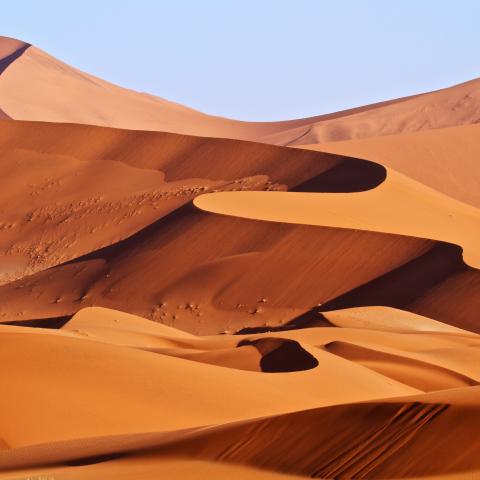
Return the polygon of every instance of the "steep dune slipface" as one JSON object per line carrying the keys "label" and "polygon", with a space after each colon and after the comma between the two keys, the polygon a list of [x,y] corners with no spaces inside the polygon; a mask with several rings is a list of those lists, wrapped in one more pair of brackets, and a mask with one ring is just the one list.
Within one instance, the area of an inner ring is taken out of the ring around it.
{"label": "steep dune slipface", "polygon": [[[286,180],[300,183],[338,163],[337,157],[302,152],[297,155],[267,146],[258,148],[251,144],[156,133],[120,131],[81,126],[4,122],[0,131],[0,168],[5,184],[0,197],[3,212],[1,246],[4,253],[0,277],[3,283],[69,260],[130,236],[163,216],[187,203],[196,195],[211,188],[277,188],[265,173],[270,174],[273,180]],[[283,158],[294,159],[283,170],[274,168],[276,161]],[[233,149],[238,160],[225,165],[224,156]]]}
{"label": "steep dune slipface", "polygon": [[478,160],[480,153],[480,125],[464,125],[464,126],[391,136],[381,136],[367,139],[309,145],[302,145],[301,148],[306,148],[371,160],[382,164],[406,175],[449,196],[480,208],[480,185],[479,181],[480,171]]}
{"label": "steep dune slipface", "polygon": [[[460,260],[460,248],[446,244],[438,244],[427,253],[335,299],[321,303],[308,315],[299,318],[293,325],[315,323],[318,312],[364,305],[386,305],[409,309],[459,327],[478,331],[478,325],[473,312],[478,309],[478,295],[474,294],[479,277],[478,270],[479,265],[478,244],[480,219],[478,209],[456,201],[390,170],[386,181],[372,190],[360,193],[332,194],[289,192],[230,192],[203,195],[193,200],[197,207],[214,213],[267,221],[308,224],[322,226],[379,231],[434,239],[459,245],[463,250],[463,258],[466,265]],[[470,278],[471,289],[455,289],[455,300],[461,304],[462,316],[456,315],[452,305],[441,312],[437,308],[434,316],[422,299],[423,295],[432,297],[430,302],[435,302],[435,291],[442,292],[442,284],[456,278]]]}
{"label": "steep dune slipface", "polygon": [[30,45],[22,41],[6,37],[0,37],[0,75],[15,61],[30,47]]}

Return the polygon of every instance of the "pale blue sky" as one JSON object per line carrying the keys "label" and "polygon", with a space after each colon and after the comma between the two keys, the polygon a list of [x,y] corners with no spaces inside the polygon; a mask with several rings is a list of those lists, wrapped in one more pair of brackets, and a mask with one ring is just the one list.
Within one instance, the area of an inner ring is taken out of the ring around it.
{"label": "pale blue sky", "polygon": [[22,39],[81,69],[123,86],[152,93],[210,113],[247,120],[270,120],[303,117],[444,87],[480,76],[480,1],[470,0],[159,0],[23,0],[19,2],[2,2],[0,9],[1,34]]}

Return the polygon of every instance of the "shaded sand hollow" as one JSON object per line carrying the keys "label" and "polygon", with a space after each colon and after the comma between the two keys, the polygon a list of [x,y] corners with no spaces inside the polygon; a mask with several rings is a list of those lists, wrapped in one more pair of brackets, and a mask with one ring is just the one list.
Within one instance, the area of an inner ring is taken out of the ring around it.
{"label": "shaded sand hollow", "polygon": [[0,479],[250,479],[273,480],[306,478],[463,480],[480,478],[480,325],[479,222],[480,84],[477,79],[450,88],[310,118],[279,122],[242,122],[208,115],[154,96],[125,89],[75,69],[28,43],[0,36],[0,385]]}

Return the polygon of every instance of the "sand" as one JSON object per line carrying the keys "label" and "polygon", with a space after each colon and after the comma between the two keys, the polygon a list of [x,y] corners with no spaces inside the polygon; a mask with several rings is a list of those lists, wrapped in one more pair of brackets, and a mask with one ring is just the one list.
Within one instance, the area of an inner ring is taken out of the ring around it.
{"label": "sand", "polygon": [[480,101],[478,80],[437,91],[305,119],[267,123],[243,122],[207,115],[157,97],[124,89],[82,72],[22,41],[0,37],[0,295],[0,479],[225,479],[291,480],[301,478],[458,480],[479,478],[480,340],[480,225],[478,172]]}
{"label": "sand", "polygon": [[[141,473],[166,469],[173,458],[186,463],[171,468],[188,469],[192,460],[201,460],[200,469],[222,469],[222,464],[236,464],[296,475],[309,475],[314,472],[386,472],[401,471],[409,474],[454,472],[465,467],[478,468],[473,445],[458,462],[420,462],[413,451],[426,451],[424,445],[441,432],[443,436],[451,435],[448,425],[470,416],[473,421],[457,423],[465,437],[476,435],[479,366],[468,372],[454,357],[480,347],[480,336],[466,332],[415,331],[410,334],[353,327],[324,327],[279,333],[233,336],[198,337],[124,313],[104,309],[86,308],[59,330],[10,326],[0,326],[2,364],[11,366],[1,374],[6,394],[2,396],[2,440],[5,446],[0,452],[0,467],[7,472],[22,472],[36,465],[34,472],[75,479],[75,467],[64,469],[65,462],[91,465],[92,472],[129,471],[136,468]],[[317,365],[288,372],[248,371],[228,364],[216,365],[196,359],[180,358],[180,352],[236,352],[247,339],[251,343],[269,339],[294,343],[319,361]],[[338,451],[347,434],[359,442],[357,456]],[[323,425],[324,436],[335,427],[342,431],[342,437],[321,437],[317,425]],[[376,436],[381,443],[388,440],[388,449],[372,450]],[[333,463],[331,449],[337,449],[338,459]],[[367,424],[376,434],[368,440]],[[406,460],[400,460],[397,451],[401,448]],[[366,463],[362,458],[368,453],[374,456]],[[122,452],[133,451],[134,455],[123,458]],[[422,393],[440,390],[434,397]],[[106,457],[99,463],[91,457]],[[221,462],[218,468],[207,462]],[[348,417],[349,428],[342,427]],[[299,434],[305,440],[295,441]]]}
{"label": "sand", "polygon": [[451,243],[462,246],[464,262],[475,268],[480,268],[480,253],[477,248],[480,237],[480,213],[478,209],[465,205],[409,179],[393,171],[389,171],[386,180],[378,187],[365,192],[353,192],[348,195],[331,193],[273,192],[228,192],[205,194],[194,199],[194,204],[200,209],[215,213],[259,220],[375,231],[425,238]]}
{"label": "sand", "polygon": [[300,148],[310,148],[316,150],[341,154],[374,161],[396,170],[419,182],[458,200],[480,208],[480,192],[478,178],[479,173],[478,158],[480,151],[480,125],[466,125],[463,126],[405,134],[376,137],[367,139],[343,141],[313,145],[304,145]]}
{"label": "sand", "polygon": [[68,65],[36,47],[14,39],[0,36],[0,57],[18,49],[22,53],[0,77],[0,108],[13,119],[90,124],[132,129],[164,131],[196,135],[252,140],[281,145],[300,145],[413,132],[476,123],[480,120],[480,80],[475,80],[433,92],[383,102],[303,119],[275,122],[244,122],[205,114],[155,96],[125,89],[88,74]]}

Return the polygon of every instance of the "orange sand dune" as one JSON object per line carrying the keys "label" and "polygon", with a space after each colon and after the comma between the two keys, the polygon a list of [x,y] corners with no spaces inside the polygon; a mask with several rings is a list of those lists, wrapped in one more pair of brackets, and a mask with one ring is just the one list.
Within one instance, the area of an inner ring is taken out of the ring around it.
{"label": "orange sand dune", "polygon": [[[193,475],[191,462],[198,461],[198,473],[244,475],[254,478],[275,478],[274,472],[307,476],[359,478],[377,478],[452,473],[478,469],[473,440],[477,430],[478,387],[457,387],[477,384],[455,368],[437,365],[433,351],[443,360],[443,352],[480,347],[480,336],[457,331],[401,333],[360,328],[327,327],[258,335],[198,337],[127,314],[106,309],[88,308],[81,311],[59,331],[9,326],[0,326],[2,364],[11,366],[1,374],[6,394],[2,398],[0,469],[6,475],[52,475],[56,478],[77,478],[81,471],[97,475],[134,475],[137,479],[173,468],[177,474]],[[276,338],[299,342],[319,363],[308,370],[283,373],[248,372],[227,364],[221,367],[170,355],[173,347],[178,352],[235,350],[247,340],[250,345]],[[450,436],[472,438],[462,457],[451,451],[453,461],[435,462],[432,443],[443,437],[443,443],[433,449],[451,448]],[[445,391],[426,395],[394,379],[401,377],[430,389],[437,386]],[[395,344],[400,362],[380,351]],[[427,361],[413,361],[411,356],[425,354],[426,346],[432,354]],[[475,363],[476,377],[480,378],[479,362]],[[215,389],[204,388],[213,382]]]}
{"label": "orange sand dune", "polygon": [[443,332],[464,334],[468,332],[437,321],[432,319],[394,308],[376,306],[378,307],[366,307],[350,308],[325,312],[324,316],[332,326],[347,328],[364,328],[370,330],[390,331],[401,332],[434,332],[441,333]]}
{"label": "orange sand dune", "polygon": [[[2,197],[8,216],[3,226],[3,285],[0,289],[2,321],[10,321],[69,316],[84,306],[97,305],[121,309],[198,333],[216,333],[269,323],[278,325],[407,263],[426,253],[435,243],[429,240],[365,232],[240,220],[202,213],[188,206],[177,208],[205,190],[284,189],[288,187],[301,191],[349,192],[374,188],[385,179],[385,169],[373,163],[327,154],[228,140],[205,139],[162,133],[124,131],[97,127],[8,121],[0,131],[0,150],[5,158],[16,159],[13,163],[3,162],[11,182]],[[16,183],[22,170],[28,170],[29,182]],[[235,152],[228,163],[223,160],[230,150]],[[115,182],[105,179],[109,171]],[[334,264],[338,273],[329,275]]]}
{"label": "orange sand dune", "polygon": [[371,160],[396,170],[420,182],[452,197],[480,208],[480,168],[478,162],[480,154],[480,125],[464,125],[464,126],[390,136],[383,136],[365,139],[314,145],[302,145],[301,148],[306,148]]}
{"label": "orange sand dune", "polygon": [[480,80],[441,90],[310,118],[281,122],[243,122],[207,115],[157,97],[124,89],[79,71],[24,42],[0,37],[0,274],[0,478],[253,479],[335,478],[455,480],[479,477],[480,339],[480,225],[478,176]]}
{"label": "orange sand dune", "polygon": [[252,123],[226,119],[205,114],[155,96],[122,88],[69,66],[35,47],[10,38],[0,37],[0,60],[18,51],[22,54],[15,57],[14,62],[9,58],[9,69],[3,69],[0,62],[0,108],[13,118],[21,120],[79,123],[144,130],[166,131],[206,136],[241,138],[253,138],[307,123],[308,119],[288,122]]}
{"label": "orange sand dune", "polygon": [[261,138],[263,142],[284,145],[303,145],[373,137],[429,130],[460,125],[466,125],[480,122],[480,80],[476,79],[449,88],[372,106],[364,111],[354,111],[349,115],[341,116],[331,119],[313,118],[309,124],[265,136]]}
{"label": "orange sand dune", "polygon": [[477,248],[480,237],[480,210],[454,200],[390,170],[386,181],[376,188],[365,192],[355,192],[348,195],[292,192],[227,192],[202,195],[195,199],[194,203],[197,207],[207,211],[247,218],[280,222],[379,231],[432,239],[462,245],[464,261],[475,268],[480,268],[480,253]]}
{"label": "orange sand dune", "polygon": [[[322,351],[314,352],[319,364],[316,368],[292,373],[277,373],[267,374],[217,366],[147,351],[110,344],[82,334],[63,334],[61,330],[39,333],[24,327],[1,326],[1,363],[11,367],[2,373],[2,383],[8,394],[0,400],[2,413],[0,438],[10,449],[32,444],[87,437],[187,428],[356,400],[363,400],[407,394],[418,390],[397,382],[360,365]],[[204,388],[208,383],[216,385],[215,389]],[[20,359],[17,354],[19,350],[23,352]],[[282,402],[273,401],[281,396]],[[33,402],[35,409],[27,407]]]}
{"label": "orange sand dune", "polygon": [[83,123],[133,129],[165,131],[205,136],[223,137],[254,140],[281,145],[292,145],[318,143],[418,131],[480,122],[480,80],[475,80],[433,92],[379,103],[335,113],[308,118],[281,122],[245,122],[207,115],[158,97],[122,88],[80,71],[67,65],[35,47],[6,37],[0,37],[0,57],[20,48],[20,54],[0,78],[0,108],[14,119],[60,122]]}
{"label": "orange sand dune", "polygon": [[[171,459],[159,458],[154,458],[150,455],[137,454],[122,458],[81,466],[38,468],[16,471],[16,475],[21,475],[26,478],[39,478],[65,480],[83,480],[87,478],[100,478],[104,480],[116,480],[120,478],[140,480],[157,480],[162,477],[174,480],[202,480],[206,479],[219,480],[229,479],[236,480],[250,479],[255,480],[292,480],[304,478],[299,476],[279,473],[256,468],[218,462],[193,460],[175,458]],[[10,473],[5,477],[0,471],[0,478],[11,479]]]}
{"label": "orange sand dune", "polygon": [[[278,222],[299,223],[331,227],[364,229],[429,238],[455,243],[463,247],[463,257],[466,263],[477,268],[479,264],[478,249],[479,227],[480,223],[478,209],[454,200],[407,178],[393,171],[389,171],[386,181],[372,190],[347,194],[317,194],[294,192],[234,192],[203,195],[194,200],[195,205],[203,210],[246,218]],[[480,282],[478,270],[463,267],[456,249],[447,245],[439,245],[424,255],[393,271],[334,300],[323,303],[317,312],[354,306],[380,304],[400,307],[466,329],[479,332],[477,316],[480,307],[478,295],[474,293]],[[436,306],[437,302],[442,302],[443,309]],[[456,282],[457,288],[447,288]],[[402,292],[397,291],[402,284]]]}
{"label": "orange sand dune", "polygon": [[26,43],[19,40],[14,39],[0,36],[0,75],[16,60],[28,49],[30,45]]}

